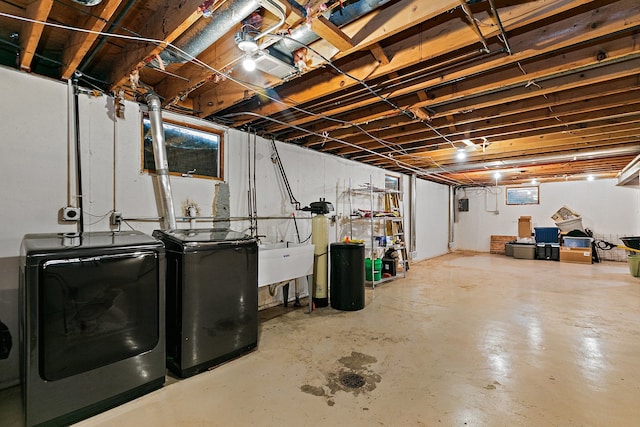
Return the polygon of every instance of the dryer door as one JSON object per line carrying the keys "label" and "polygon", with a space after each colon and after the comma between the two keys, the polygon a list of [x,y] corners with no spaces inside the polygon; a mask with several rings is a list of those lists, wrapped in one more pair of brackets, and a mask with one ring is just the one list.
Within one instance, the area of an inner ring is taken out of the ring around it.
{"label": "dryer door", "polygon": [[39,286],[39,370],[41,378],[51,381],[58,380],[123,360],[150,350],[156,346],[159,336],[158,254],[152,251],[139,251],[122,254],[78,257],[79,258],[48,260],[41,264]]}

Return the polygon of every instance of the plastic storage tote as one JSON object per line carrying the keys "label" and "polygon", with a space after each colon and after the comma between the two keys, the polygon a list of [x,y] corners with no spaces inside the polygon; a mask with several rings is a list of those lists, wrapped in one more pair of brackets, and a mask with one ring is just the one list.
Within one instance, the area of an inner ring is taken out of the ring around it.
{"label": "plastic storage tote", "polygon": [[559,227],[534,227],[535,235],[535,239],[536,243],[558,243]]}
{"label": "plastic storage tote", "polygon": [[564,236],[563,241],[564,246],[568,247],[583,248],[587,248],[591,246],[592,238],[590,237],[576,237]]}

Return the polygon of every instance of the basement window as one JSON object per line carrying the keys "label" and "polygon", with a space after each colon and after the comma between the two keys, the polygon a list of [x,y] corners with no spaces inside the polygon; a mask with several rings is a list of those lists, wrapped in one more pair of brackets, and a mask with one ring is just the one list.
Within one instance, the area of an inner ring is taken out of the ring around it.
{"label": "basement window", "polygon": [[[163,124],[166,144],[167,157],[170,175],[220,180],[224,180],[223,155],[223,133],[207,128],[170,122],[165,120]],[[142,151],[143,172],[154,173],[155,169],[150,122],[148,117],[144,116],[142,122]]]}
{"label": "basement window", "polygon": [[400,191],[400,181],[398,176],[389,175],[385,175],[385,189],[387,190]]}
{"label": "basement window", "polygon": [[506,192],[506,205],[524,205],[539,204],[539,186],[531,186],[527,187],[507,187]]}

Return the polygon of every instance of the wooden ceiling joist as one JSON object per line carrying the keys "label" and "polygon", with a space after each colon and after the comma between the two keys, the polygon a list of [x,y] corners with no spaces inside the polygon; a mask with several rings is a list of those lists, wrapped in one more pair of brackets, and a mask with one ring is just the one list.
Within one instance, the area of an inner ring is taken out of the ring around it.
{"label": "wooden ceiling joist", "polygon": [[[20,68],[29,71],[31,68],[31,64],[43,31],[45,25],[35,22],[22,22],[22,34],[20,34],[20,42],[21,46],[20,55]],[[26,11],[26,18],[36,21],[46,22],[53,4],[53,0],[33,0],[28,5]]]}
{"label": "wooden ceiling joist", "polygon": [[98,33],[102,31],[119,6],[122,0],[105,0],[93,9],[92,13],[85,21],[81,27],[87,32],[76,32],[70,35],[68,43],[63,53],[63,61],[64,66],[60,77],[65,80],[70,78],[90,48],[98,37]]}

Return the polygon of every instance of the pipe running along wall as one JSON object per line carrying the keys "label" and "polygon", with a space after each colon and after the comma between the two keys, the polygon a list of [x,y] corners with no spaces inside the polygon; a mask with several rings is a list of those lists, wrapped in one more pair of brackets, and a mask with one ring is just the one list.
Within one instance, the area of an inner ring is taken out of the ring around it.
{"label": "pipe running along wall", "polygon": [[150,92],[146,94],[145,99],[148,105],[148,109],[155,166],[155,176],[157,181],[160,200],[160,205],[163,217],[162,228],[172,230],[177,228],[169,176],[169,170],[166,149],[166,145],[161,112],[161,102],[157,94]]}

